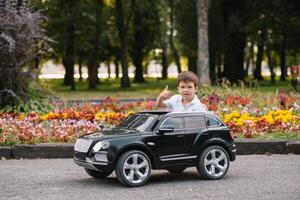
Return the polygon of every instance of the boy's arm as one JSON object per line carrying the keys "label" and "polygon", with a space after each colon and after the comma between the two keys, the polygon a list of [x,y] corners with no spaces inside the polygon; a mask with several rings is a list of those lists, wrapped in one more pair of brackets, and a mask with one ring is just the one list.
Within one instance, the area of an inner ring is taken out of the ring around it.
{"label": "boy's arm", "polygon": [[165,108],[167,107],[165,103],[163,103],[163,101],[171,97],[171,91],[168,90],[168,86],[165,87],[167,88],[163,89],[165,90],[161,92],[157,98],[156,102],[156,106],[160,108]]}

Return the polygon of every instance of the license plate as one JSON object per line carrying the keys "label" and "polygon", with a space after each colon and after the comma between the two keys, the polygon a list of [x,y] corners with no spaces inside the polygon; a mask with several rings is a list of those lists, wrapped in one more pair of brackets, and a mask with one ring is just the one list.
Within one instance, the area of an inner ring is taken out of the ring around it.
{"label": "license plate", "polygon": [[74,146],[74,150],[78,152],[87,153],[90,146],[92,144],[92,140],[82,138],[78,138],[80,139],[77,139]]}

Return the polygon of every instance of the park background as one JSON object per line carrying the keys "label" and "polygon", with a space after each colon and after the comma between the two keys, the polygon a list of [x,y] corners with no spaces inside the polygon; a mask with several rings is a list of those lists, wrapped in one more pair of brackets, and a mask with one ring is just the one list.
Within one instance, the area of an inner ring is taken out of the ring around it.
{"label": "park background", "polygon": [[150,0],[68,0],[64,1],[56,0],[0,0],[0,145],[8,145],[57,142],[73,142],[78,136],[99,130],[99,124],[109,127],[117,126],[129,113],[147,109],[156,109],[154,100],[167,84],[176,94],[176,76],[179,72],[187,70],[195,72],[199,77],[201,85],[198,95],[211,111],[215,112],[239,137],[273,139],[286,139],[291,140],[300,138],[300,98],[299,93],[300,34],[300,2],[295,0],[268,0],[264,1],[252,0]]}

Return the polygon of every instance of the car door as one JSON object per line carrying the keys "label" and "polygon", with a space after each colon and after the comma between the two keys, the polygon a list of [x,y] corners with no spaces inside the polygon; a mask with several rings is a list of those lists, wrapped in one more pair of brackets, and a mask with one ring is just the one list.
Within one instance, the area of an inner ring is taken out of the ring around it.
{"label": "car door", "polygon": [[183,117],[170,117],[166,119],[165,120],[159,127],[170,127],[170,126],[174,127],[174,132],[166,133],[165,133],[161,135],[157,134],[153,135],[151,139],[154,145],[153,146],[158,157],[161,162],[176,160],[178,156],[179,157],[184,155],[185,153],[185,134]]}
{"label": "car door", "polygon": [[195,155],[197,151],[196,150],[197,146],[196,145],[196,140],[199,140],[200,135],[201,136],[203,136],[208,133],[207,132],[206,124],[204,115],[191,115],[193,116],[188,116],[184,117],[185,127],[186,131],[185,138],[185,147],[187,154],[191,155]]}

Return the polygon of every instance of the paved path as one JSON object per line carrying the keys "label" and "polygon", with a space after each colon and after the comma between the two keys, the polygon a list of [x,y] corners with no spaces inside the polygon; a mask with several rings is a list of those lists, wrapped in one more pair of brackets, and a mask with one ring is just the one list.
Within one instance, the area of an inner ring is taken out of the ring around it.
{"label": "paved path", "polygon": [[96,180],[86,175],[82,168],[76,166],[71,159],[11,160],[0,161],[0,200],[7,200],[32,199],[45,200],[68,199],[72,200],[95,199],[120,199],[124,200],[147,199],[214,199],[257,199],[300,200],[300,155],[274,155],[270,156],[262,155],[251,155],[249,156],[238,156],[236,161],[231,164],[229,171],[225,177],[219,181],[208,181],[199,179],[195,168],[190,168],[180,175],[173,175],[163,170],[157,171],[153,171],[152,175],[147,185],[137,188],[127,188],[120,185],[114,174],[113,174],[105,180]]}

